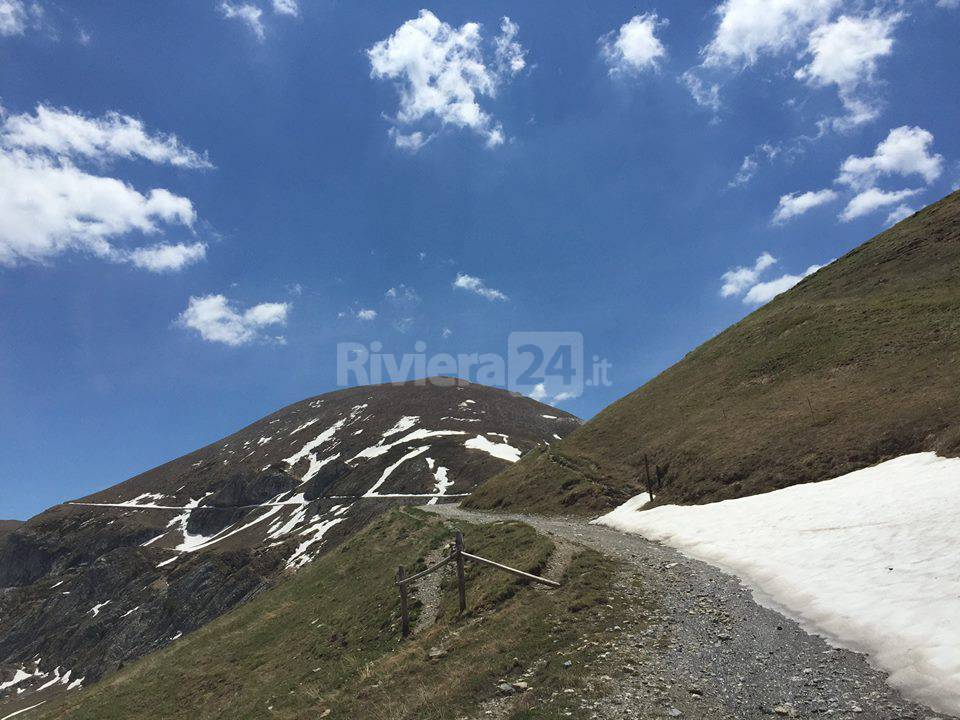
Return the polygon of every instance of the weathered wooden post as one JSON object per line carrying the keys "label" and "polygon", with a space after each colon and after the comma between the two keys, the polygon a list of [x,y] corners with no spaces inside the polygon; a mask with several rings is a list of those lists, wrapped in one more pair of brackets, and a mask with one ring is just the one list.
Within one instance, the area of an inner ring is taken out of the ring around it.
{"label": "weathered wooden post", "polygon": [[459,612],[462,614],[466,609],[465,580],[463,550],[463,537],[462,532],[458,530],[455,536],[455,548],[457,569],[457,573],[459,596]]}
{"label": "weathered wooden post", "polygon": [[405,581],[405,571],[402,565],[397,569],[397,583],[399,588],[401,603],[402,638],[408,637],[409,633],[408,593]]}

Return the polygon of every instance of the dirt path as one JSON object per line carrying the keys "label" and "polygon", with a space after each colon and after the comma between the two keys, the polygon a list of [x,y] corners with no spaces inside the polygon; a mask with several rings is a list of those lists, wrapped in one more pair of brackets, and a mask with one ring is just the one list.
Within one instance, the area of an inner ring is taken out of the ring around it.
{"label": "dirt path", "polygon": [[793,621],[758,605],[736,578],[646,539],[576,520],[466,511],[451,503],[424,508],[446,518],[482,522],[517,518],[558,539],[588,546],[623,562],[621,576],[614,591],[632,609],[613,628],[621,633],[621,639],[604,648],[599,663],[590,668],[604,699],[583,701],[584,718],[700,718],[712,720],[783,717],[876,720],[930,720],[947,717],[904,699],[885,682],[885,674],[869,666],[863,655],[830,647],[822,638],[808,634]]}

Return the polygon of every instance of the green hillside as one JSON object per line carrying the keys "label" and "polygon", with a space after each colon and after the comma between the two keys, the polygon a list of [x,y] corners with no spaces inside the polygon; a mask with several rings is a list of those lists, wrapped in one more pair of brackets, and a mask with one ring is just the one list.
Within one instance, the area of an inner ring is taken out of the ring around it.
{"label": "green hillside", "polygon": [[[438,622],[405,642],[400,639],[398,594],[392,580],[398,563],[412,571],[423,567],[425,553],[450,541],[452,530],[435,516],[414,510],[397,508],[377,519],[366,529],[276,587],[161,650],[143,658],[85,690],[58,697],[24,717],[84,720],[186,720],[264,718],[360,718],[385,719],[457,718],[498,694],[497,683],[526,680],[532,688],[515,699],[512,718],[562,718],[584,693],[573,696],[559,691],[581,686],[581,669],[563,667],[563,656],[592,633],[605,633],[612,565],[589,550],[573,557],[560,590],[535,590],[512,576],[471,564],[467,566],[468,613],[458,619],[455,583],[443,581]],[[520,522],[462,526],[469,550],[529,571],[541,571],[554,548],[551,541]],[[428,657],[435,646],[445,650],[441,657]],[[414,621],[421,605],[413,603]]]}
{"label": "green hillside", "polygon": [[533,454],[485,483],[467,503],[475,507],[525,509],[547,512],[589,514],[612,507],[640,491],[644,455],[661,468],[665,482],[659,502],[696,503],[743,496],[832,477],[902,454],[929,449],[956,455],[960,442],[960,194],[956,191],[843,256],[696,349],[671,368],[612,405],[555,446]]}

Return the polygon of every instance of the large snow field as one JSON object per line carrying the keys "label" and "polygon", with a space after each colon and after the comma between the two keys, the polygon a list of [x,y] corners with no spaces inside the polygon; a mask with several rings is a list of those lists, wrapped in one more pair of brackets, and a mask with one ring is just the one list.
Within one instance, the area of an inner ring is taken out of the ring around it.
{"label": "large snow field", "polygon": [[873,665],[889,673],[889,682],[908,696],[943,712],[960,715],[960,459],[941,458],[932,453],[918,453],[901,457],[830,480],[791,487],[765,494],[699,506],[664,506],[646,511],[640,510],[647,497],[637,497],[594,522],[662,542],[738,576],[753,589],[757,601],[795,619],[840,646],[867,653]]}

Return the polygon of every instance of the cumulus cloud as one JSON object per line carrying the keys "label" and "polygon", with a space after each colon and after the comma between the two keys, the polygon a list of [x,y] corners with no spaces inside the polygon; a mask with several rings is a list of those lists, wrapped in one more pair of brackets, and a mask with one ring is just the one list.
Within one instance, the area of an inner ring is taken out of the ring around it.
{"label": "cumulus cloud", "polygon": [[908,198],[916,195],[922,190],[918,189],[907,189],[895,191],[884,191],[877,188],[870,188],[859,193],[851,199],[840,215],[842,221],[847,222],[872,213],[880,209],[895,205]]}
{"label": "cumulus cloud", "polygon": [[802,275],[785,274],[775,279],[752,286],[742,299],[745,304],[763,304],[770,301],[776,296],[792,288],[803,279],[819,270],[822,265],[810,265]]}
{"label": "cumulus cloud", "polygon": [[906,15],[902,12],[882,12],[878,10],[866,15],[839,14],[845,7],[854,5],[843,0],[723,0],[716,9],[718,20],[713,37],[701,51],[702,63],[684,80],[697,103],[719,105],[719,99],[703,92],[716,86],[706,83],[702,75],[724,71],[739,70],[755,65],[763,58],[789,57],[799,59],[802,64],[794,73],[796,79],[814,88],[835,87],[845,112],[842,116],[822,118],[818,123],[819,137],[829,130],[845,131],[879,117],[880,101],[868,93],[875,83],[879,60],[891,54],[894,43],[893,32]]}
{"label": "cumulus cloud", "polygon": [[482,98],[494,98],[501,83],[525,66],[525,52],[516,39],[519,27],[507,18],[503,18],[500,36],[494,39],[492,54],[484,44],[480,25],[471,21],[457,28],[440,20],[428,10],[421,10],[417,18],[406,21],[389,37],[374,44],[367,52],[373,78],[390,80],[396,83],[400,98],[391,134],[397,146],[409,151],[420,149],[431,136],[421,130],[411,133],[400,132],[398,128],[428,123],[470,129],[484,138],[490,147],[502,144],[505,139],[501,125],[480,105]]}
{"label": "cumulus cloud", "polygon": [[190,200],[159,187],[142,193],[118,178],[94,174],[82,166],[83,162],[101,167],[116,159],[142,158],[155,163],[194,168],[211,166],[206,158],[184,146],[175,136],[149,134],[139,121],[112,112],[101,118],[89,118],[69,110],[40,106],[34,115],[0,115],[0,264],[10,266],[25,262],[44,262],[67,251],[83,251],[114,262],[126,262],[156,272],[179,269],[204,257],[204,244],[161,244],[139,250],[115,243],[132,235],[156,236],[166,228],[178,226],[191,232],[197,215]]}
{"label": "cumulus cloud", "polygon": [[888,214],[885,223],[889,226],[895,225],[913,214],[917,211],[913,208],[905,204],[902,204],[895,208]]}
{"label": "cumulus cloud", "polygon": [[263,10],[254,4],[246,3],[237,4],[223,0],[219,6],[219,9],[224,18],[236,20],[244,24],[255,36],[258,40],[263,41],[265,34],[265,30],[262,18]]}
{"label": "cumulus cloud", "polygon": [[607,34],[599,39],[602,55],[610,67],[610,73],[638,73],[648,70],[656,70],[661,60],[666,57],[666,49],[656,34],[657,30],[667,24],[667,20],[661,20],[656,13],[645,13],[633,17],[618,29]]}
{"label": "cumulus cloud", "polygon": [[824,190],[785,194],[780,197],[778,206],[773,217],[773,223],[780,224],[794,217],[801,215],[814,208],[838,199],[838,192],[828,188]]}
{"label": "cumulus cloud", "polygon": [[751,286],[757,283],[761,274],[778,262],[769,252],[763,252],[756,260],[753,266],[741,266],[725,272],[722,277],[723,283],[720,293],[724,298],[742,294]]}
{"label": "cumulus cloud", "polygon": [[[886,138],[878,144],[871,156],[849,156],[842,163],[835,183],[853,193],[839,217],[845,223],[882,209],[901,204],[903,200],[923,192],[922,187],[886,191],[876,186],[879,180],[893,176],[905,177],[920,176],[928,185],[938,179],[943,171],[943,156],[932,152],[934,137],[930,132],[918,127],[901,126],[890,130]],[[774,216],[774,222],[782,222],[817,206],[838,199],[839,193],[826,189],[814,192],[794,193],[782,196]],[[888,219],[888,223],[897,216],[895,210]]]}
{"label": "cumulus cloud", "polygon": [[843,0],[725,0],[716,9],[719,21],[712,40],[703,50],[704,64],[709,67],[731,66],[744,67],[754,64],[763,54],[776,55],[797,48],[809,35],[814,28],[825,23]]}
{"label": "cumulus cloud", "polygon": [[929,184],[939,178],[943,169],[943,156],[930,153],[934,138],[930,132],[918,127],[901,126],[890,131],[887,137],[877,147],[873,155],[867,157],[849,156],[841,166],[838,182],[856,188],[868,188],[875,184],[877,180],[885,176],[896,175],[904,176],[919,175]]}
{"label": "cumulus cloud", "polygon": [[263,332],[265,328],[274,325],[284,326],[291,306],[289,303],[280,303],[272,302],[255,305],[244,311],[240,310],[222,294],[212,294],[198,297],[190,296],[187,307],[178,318],[177,322],[180,326],[194,330],[206,341],[222,343],[234,347],[244,345],[264,338]]}
{"label": "cumulus cloud", "polygon": [[291,16],[292,17],[299,17],[299,7],[298,0],[272,0],[272,7],[274,12],[278,14]]}
{"label": "cumulus cloud", "polygon": [[491,301],[507,301],[508,297],[502,292],[496,289],[488,287],[481,278],[472,276],[462,273],[458,273],[453,283],[453,287],[471,292]]}
{"label": "cumulus cloud", "polygon": [[723,283],[720,292],[721,297],[741,297],[743,303],[756,305],[766,303],[777,295],[791,288],[804,278],[820,269],[822,265],[812,265],[801,275],[785,274],[771,280],[761,281],[761,276],[778,262],[769,252],[764,252],[758,257],[753,266],[738,267],[723,274],[722,279]]}
{"label": "cumulus cloud", "polygon": [[891,54],[894,45],[893,32],[896,26],[905,16],[901,13],[862,17],[840,16],[834,21],[814,29],[810,36],[807,51],[811,58],[809,63],[796,71],[795,77],[814,87],[835,86],[847,112],[845,116],[833,120],[834,126],[841,130],[873,120],[879,115],[879,109],[875,103],[861,96],[861,89],[875,80],[878,60]]}
{"label": "cumulus cloud", "polygon": [[178,271],[189,265],[204,259],[206,255],[206,245],[201,242],[189,244],[178,243],[174,244],[164,243],[132,250],[125,253],[124,255],[128,261],[137,267],[154,272],[161,272]]}
{"label": "cumulus cloud", "polygon": [[370,321],[375,320],[378,314],[376,310],[370,309],[361,309],[356,312],[356,317],[361,320],[366,321]]}
{"label": "cumulus cloud", "polygon": [[551,396],[551,392],[547,390],[545,383],[538,383],[528,395],[530,398],[543,403],[555,406],[561,402],[577,397],[577,394],[571,391],[563,391]]}

